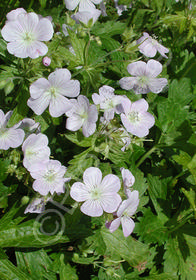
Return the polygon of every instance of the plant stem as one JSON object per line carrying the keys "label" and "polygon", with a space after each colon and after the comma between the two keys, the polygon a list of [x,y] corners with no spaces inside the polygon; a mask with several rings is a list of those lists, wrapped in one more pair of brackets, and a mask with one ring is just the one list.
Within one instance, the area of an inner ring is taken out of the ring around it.
{"label": "plant stem", "polygon": [[152,153],[159,147],[155,145],[155,146],[152,147],[147,153],[142,156],[138,162],[137,161],[136,167],[139,167]]}

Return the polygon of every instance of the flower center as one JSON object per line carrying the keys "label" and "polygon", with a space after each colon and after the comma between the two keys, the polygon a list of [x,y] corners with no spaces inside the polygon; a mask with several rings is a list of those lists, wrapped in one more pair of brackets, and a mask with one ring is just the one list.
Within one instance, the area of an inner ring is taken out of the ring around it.
{"label": "flower center", "polygon": [[133,111],[129,113],[128,117],[130,121],[130,122],[135,123],[140,121],[139,114],[139,112]]}
{"label": "flower center", "polygon": [[100,189],[99,188],[95,188],[91,193],[91,199],[95,200],[99,200],[100,199],[102,194]]}
{"label": "flower center", "polygon": [[138,78],[140,79],[139,80],[140,86],[143,86],[147,84],[148,82],[148,77],[146,76],[142,76]]}
{"label": "flower center", "polygon": [[56,97],[57,93],[57,92],[56,88],[52,87],[51,86],[50,90],[49,90],[51,95],[55,97]]}
{"label": "flower center", "polygon": [[33,34],[29,32],[25,32],[24,37],[23,36],[24,41],[28,44],[30,44],[35,40]]}
{"label": "flower center", "polygon": [[44,176],[44,178],[46,181],[51,183],[51,182],[55,181],[56,177],[56,173],[55,170],[51,169],[52,170],[48,170]]}
{"label": "flower center", "polygon": [[8,134],[8,130],[10,130],[3,127],[1,128],[0,129],[0,138],[2,139],[6,139]]}
{"label": "flower center", "polygon": [[80,115],[81,118],[85,120],[88,118],[88,113],[86,112],[82,112]]}

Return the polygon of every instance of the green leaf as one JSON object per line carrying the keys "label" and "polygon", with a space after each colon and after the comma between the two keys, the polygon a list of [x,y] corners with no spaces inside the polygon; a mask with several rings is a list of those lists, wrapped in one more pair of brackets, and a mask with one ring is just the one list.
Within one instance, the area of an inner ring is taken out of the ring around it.
{"label": "green leaf", "polygon": [[38,280],[36,279],[45,280],[45,279],[52,280],[56,280],[56,274],[53,272],[51,270],[52,261],[51,260],[45,251],[42,249],[43,250],[33,251],[26,251],[22,252],[20,251],[16,251],[16,257],[18,268],[19,268],[31,276],[32,278],[33,279]]}
{"label": "green leaf", "polygon": [[54,245],[60,243],[65,243],[69,242],[69,238],[60,232],[56,235],[48,235],[42,234],[39,230],[40,224],[36,223],[32,220],[29,221],[16,226],[13,226],[7,229],[1,229],[0,234],[0,247],[36,247],[41,248],[47,246]]}
{"label": "green leaf", "polygon": [[15,266],[8,260],[4,259],[5,260],[0,260],[0,279],[3,280],[32,280],[32,279],[29,275],[25,273]]}
{"label": "green leaf", "polygon": [[147,243],[153,243],[153,244],[157,242],[161,245],[162,244],[167,240],[168,236],[168,231],[164,224],[163,220],[158,216],[154,215],[149,208],[145,210],[145,211],[142,218],[138,218],[139,222],[140,223],[136,223],[136,226],[134,231],[140,235],[142,241],[146,242]]}
{"label": "green leaf", "polygon": [[132,237],[130,236],[126,238],[124,236],[122,230],[118,229],[114,233],[110,233],[110,231],[104,227],[104,228],[101,229],[101,234],[107,249],[105,254],[108,254],[114,257],[115,256],[119,256],[123,259],[127,261],[131,266],[136,267],[141,264],[145,263],[149,258],[149,253],[148,246],[136,240]]}
{"label": "green leaf", "polygon": [[174,275],[180,275],[182,280],[194,280],[196,276],[196,265],[195,267],[196,259],[196,241],[195,237],[187,236],[188,235],[176,234],[178,235],[174,236],[167,241],[165,245],[165,249],[166,251],[164,255],[165,262],[164,263],[164,271],[167,273],[171,273]]}
{"label": "green leaf", "polygon": [[10,161],[6,159],[0,159],[0,181],[4,181],[7,177],[8,175],[7,171],[10,163]]}
{"label": "green leaf", "polygon": [[156,211],[165,222],[167,219],[166,215],[162,213],[162,206],[161,202],[162,202],[166,201],[167,195],[167,186],[168,182],[167,178],[162,180],[157,176],[153,176],[150,174],[148,174],[147,180],[149,185],[148,189],[150,197],[152,201]]}
{"label": "green leaf", "polygon": [[76,271],[69,263],[65,264],[64,261],[64,256],[62,253],[60,256],[60,266],[59,268],[60,280],[78,280],[78,275],[77,277]]}
{"label": "green leaf", "polygon": [[93,27],[91,31],[94,35],[98,36],[103,35],[111,36],[123,33],[126,27],[126,24],[119,21],[115,22],[116,21],[108,21],[103,23],[97,22]]}
{"label": "green leaf", "polygon": [[76,33],[73,31],[69,29],[68,30],[68,31],[71,41],[72,46],[75,52],[76,56],[78,60],[78,62],[80,65],[84,65],[84,52],[86,44],[85,40],[83,39],[79,39]]}
{"label": "green leaf", "polygon": [[96,139],[96,136],[94,135],[88,137],[84,137],[84,136],[81,132],[77,131],[79,132],[72,133],[68,133],[64,135],[67,139],[79,146],[84,147],[89,147],[93,145]]}

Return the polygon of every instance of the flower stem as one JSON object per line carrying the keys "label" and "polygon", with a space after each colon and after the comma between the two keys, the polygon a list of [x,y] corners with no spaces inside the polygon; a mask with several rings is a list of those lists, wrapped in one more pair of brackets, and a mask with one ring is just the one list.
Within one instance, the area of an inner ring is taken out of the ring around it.
{"label": "flower stem", "polygon": [[138,167],[153,153],[157,148],[158,150],[158,145],[157,147],[156,145],[152,147],[147,153],[142,156],[138,162],[137,161],[136,167]]}

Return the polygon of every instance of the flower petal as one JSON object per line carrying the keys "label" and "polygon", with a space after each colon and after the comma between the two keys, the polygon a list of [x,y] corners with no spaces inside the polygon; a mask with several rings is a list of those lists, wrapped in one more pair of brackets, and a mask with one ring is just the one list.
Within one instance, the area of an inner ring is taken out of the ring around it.
{"label": "flower petal", "polygon": [[105,176],[102,181],[101,186],[101,187],[104,192],[104,193],[117,192],[118,192],[121,186],[120,181],[120,180],[117,176],[112,174],[109,174]]}
{"label": "flower petal", "polygon": [[44,56],[48,52],[48,48],[44,43],[37,41],[35,41],[35,42],[28,46],[27,47],[28,56],[33,59],[38,58],[40,56]]}
{"label": "flower petal", "polygon": [[46,180],[40,179],[36,179],[38,180],[35,180],[32,186],[34,190],[38,192],[42,195],[45,196],[49,193],[50,189],[49,183],[48,185],[45,181]]}
{"label": "flower petal", "polygon": [[72,106],[71,105],[69,100],[65,97],[61,95],[57,95],[56,97],[52,96],[51,101],[50,99],[49,109],[50,115],[53,117],[58,117],[64,114],[65,114],[65,112],[70,110]]}
{"label": "flower petal", "polygon": [[148,39],[146,40],[138,47],[140,52],[146,56],[149,57],[154,57],[156,55],[157,51],[156,47],[153,45],[152,44],[151,39]]}
{"label": "flower petal", "polygon": [[64,0],[66,7],[68,10],[74,10],[77,6],[79,4],[80,0]]}
{"label": "flower petal", "polygon": [[137,83],[137,78],[133,77],[123,77],[125,78],[121,78],[119,81],[120,86],[122,89],[129,90],[133,89],[133,88]]}
{"label": "flower petal", "polygon": [[89,216],[94,217],[98,217],[102,215],[103,214],[103,210],[99,202],[100,201],[94,200],[89,200],[85,201],[82,205],[81,208],[80,208],[83,213]]}
{"label": "flower petal", "polygon": [[112,233],[116,230],[117,230],[120,225],[121,221],[121,220],[120,216],[119,218],[114,219],[111,223],[109,227],[110,232]]}
{"label": "flower petal", "polygon": [[47,79],[43,78],[40,78],[34,82],[30,87],[29,90],[30,90],[30,94],[33,99],[39,98],[44,92],[49,90],[50,84]]}
{"label": "flower petal", "polygon": [[71,77],[71,74],[69,70],[67,69],[57,69],[57,70],[51,73],[48,77],[48,81],[50,82],[51,86],[55,87],[56,88],[63,86],[65,82],[66,82],[70,81]]}
{"label": "flower petal", "polygon": [[71,81],[66,81],[62,83],[60,87],[58,89],[58,93],[59,93],[64,96],[69,97],[77,97],[79,95],[80,91],[80,82],[77,80],[69,80]]}
{"label": "flower petal", "polygon": [[95,105],[90,105],[88,109],[88,121],[91,122],[96,122],[98,119],[98,113],[97,109]]}
{"label": "flower petal", "polygon": [[83,134],[85,137],[89,137],[90,136],[95,132],[96,128],[96,123],[92,122],[85,121],[83,124],[82,129]]}
{"label": "flower petal", "polygon": [[17,57],[23,58],[27,58],[29,55],[27,46],[25,46],[24,42],[20,41],[13,41],[15,42],[11,42],[7,44],[7,48],[8,52],[16,56]]}
{"label": "flower petal", "polygon": [[146,100],[142,98],[142,99],[136,101],[132,103],[131,110],[131,111],[142,112],[144,111],[145,112],[147,111],[149,106]]}
{"label": "flower petal", "polygon": [[147,62],[146,69],[146,74],[147,76],[155,78],[156,77],[162,72],[162,64],[159,62],[153,59],[151,59]]}
{"label": "flower petal", "polygon": [[50,102],[51,96],[50,98],[50,94],[46,93],[45,93],[39,97],[40,98],[34,99],[32,98],[28,99],[27,104],[35,113],[36,115],[40,115],[45,111],[48,106]]}
{"label": "flower petal", "polygon": [[122,200],[121,199],[120,195],[116,193],[112,192],[110,193],[104,193],[100,200],[100,203],[104,211],[108,213],[114,213],[117,209]]}
{"label": "flower petal", "polygon": [[41,18],[43,19],[40,19],[38,24],[37,25],[35,30],[36,38],[37,40],[42,41],[48,41],[52,38],[54,30],[53,29],[52,23],[51,23],[49,19],[45,18]]}
{"label": "flower petal", "polygon": [[21,145],[24,139],[25,134],[23,130],[22,129],[18,129],[8,128],[10,129],[6,129],[6,131],[0,135],[0,149],[6,150],[10,148],[16,148]]}
{"label": "flower petal", "polygon": [[66,123],[66,127],[68,130],[75,131],[79,130],[82,126],[83,125],[83,121],[80,117],[79,115],[78,117],[76,116],[72,117],[67,118]]}
{"label": "flower petal", "polygon": [[124,236],[127,237],[133,232],[135,225],[134,221],[131,218],[127,217],[122,217],[121,220],[122,227]]}
{"label": "flower petal", "polygon": [[134,62],[128,65],[127,67],[127,71],[133,76],[142,76],[144,75],[145,77],[146,69],[146,63],[142,61],[136,61],[138,62]]}
{"label": "flower petal", "polygon": [[167,79],[163,78],[153,78],[155,79],[151,79],[149,82],[149,90],[150,88],[151,92],[156,93],[160,93],[165,86],[166,86],[168,82]]}
{"label": "flower petal", "polygon": [[84,185],[84,184],[80,182],[77,182],[73,184],[70,191],[70,195],[74,200],[78,202],[82,202],[89,199],[90,198],[89,191],[88,187]]}
{"label": "flower petal", "polygon": [[99,187],[101,183],[102,177],[102,173],[100,169],[95,167],[91,167],[86,169],[83,175],[83,180],[85,185],[89,187],[90,189],[94,189],[94,187]]}

